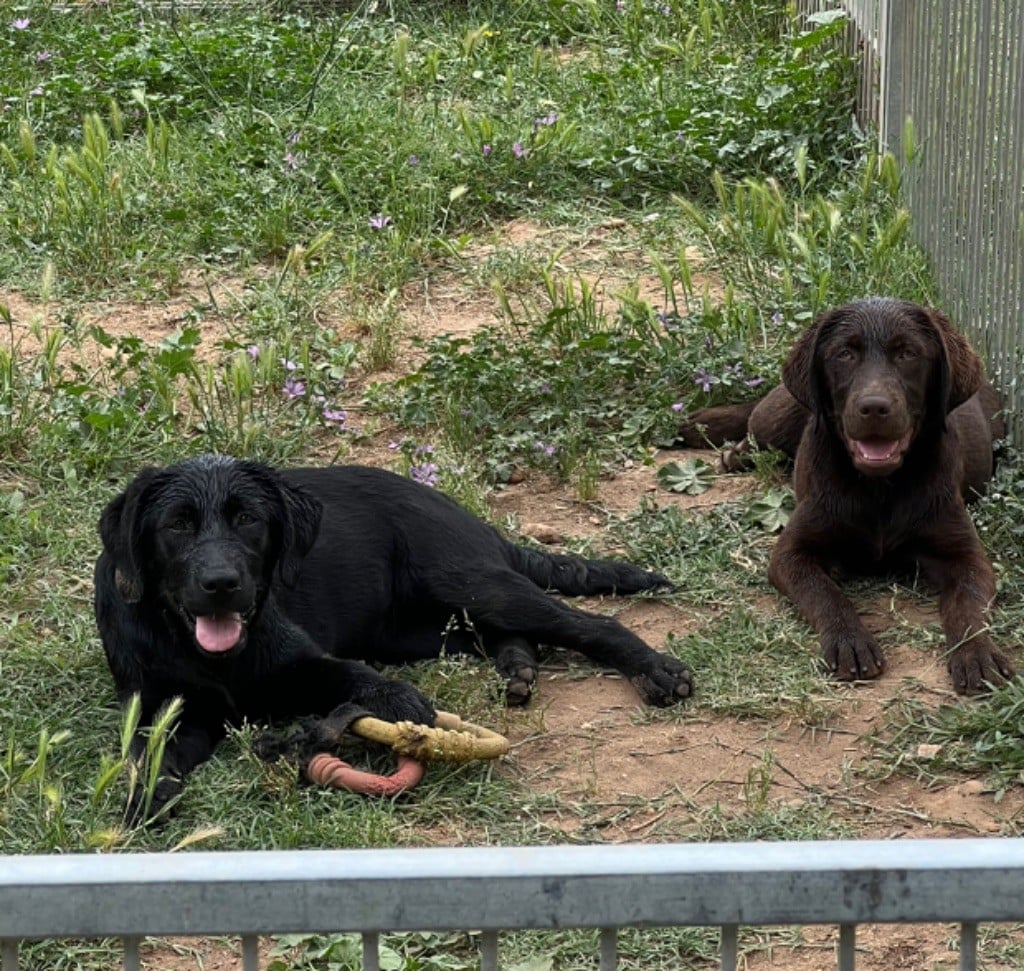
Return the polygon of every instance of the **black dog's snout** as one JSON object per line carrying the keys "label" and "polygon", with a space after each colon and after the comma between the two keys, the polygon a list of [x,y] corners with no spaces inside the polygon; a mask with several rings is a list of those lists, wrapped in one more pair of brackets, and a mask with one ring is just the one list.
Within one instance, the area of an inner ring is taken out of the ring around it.
{"label": "black dog's snout", "polygon": [[857,410],[859,415],[864,418],[888,418],[892,409],[892,403],[888,396],[873,394],[861,397],[857,403]]}
{"label": "black dog's snout", "polygon": [[233,593],[238,591],[241,585],[241,576],[238,570],[226,564],[206,569],[198,578],[199,587],[206,593],[212,595],[220,595]]}

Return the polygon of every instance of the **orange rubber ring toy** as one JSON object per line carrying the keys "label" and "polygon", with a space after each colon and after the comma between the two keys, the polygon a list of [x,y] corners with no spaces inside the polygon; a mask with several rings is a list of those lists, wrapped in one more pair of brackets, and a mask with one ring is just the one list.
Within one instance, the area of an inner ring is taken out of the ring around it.
{"label": "orange rubber ring toy", "polygon": [[352,732],[370,740],[390,745],[398,755],[398,767],[394,773],[387,776],[356,769],[330,753],[318,753],[311,758],[305,769],[306,775],[314,784],[382,797],[392,797],[417,785],[426,773],[423,762],[435,759],[458,763],[479,759],[494,759],[509,752],[509,741],[495,732],[462,720],[459,716],[439,710],[434,727],[405,722],[393,723],[367,716],[356,719],[351,726]]}

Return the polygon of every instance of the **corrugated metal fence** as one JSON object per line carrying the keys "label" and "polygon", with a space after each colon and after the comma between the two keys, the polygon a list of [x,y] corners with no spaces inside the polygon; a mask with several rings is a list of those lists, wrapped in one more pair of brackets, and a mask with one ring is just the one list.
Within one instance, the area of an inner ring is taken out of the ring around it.
{"label": "corrugated metal fence", "polygon": [[[904,184],[917,241],[929,256],[945,308],[985,354],[991,375],[1018,418],[1010,423],[1018,446],[1024,444],[1024,383],[1019,378],[1024,352],[1024,0],[838,0],[852,21],[848,39],[861,56],[860,117],[877,125],[884,146],[907,161]],[[833,5],[825,0],[798,0],[804,14]]]}
{"label": "corrugated metal fence", "polygon": [[624,927],[720,926],[722,970],[736,971],[740,925],[838,924],[837,968],[855,971],[857,923],[960,922],[960,971],[977,968],[978,922],[1024,920],[1024,839],[938,840],[516,847],[0,857],[0,942],[3,971],[16,971],[20,939],[124,937],[126,971],[140,968],[140,935],[241,935],[244,971],[259,968],[259,934],[361,932],[364,971],[379,971],[379,934],[415,931],[480,931],[481,971],[499,968],[500,931],[575,928],[599,928],[597,967],[603,971],[617,968],[617,932]]}

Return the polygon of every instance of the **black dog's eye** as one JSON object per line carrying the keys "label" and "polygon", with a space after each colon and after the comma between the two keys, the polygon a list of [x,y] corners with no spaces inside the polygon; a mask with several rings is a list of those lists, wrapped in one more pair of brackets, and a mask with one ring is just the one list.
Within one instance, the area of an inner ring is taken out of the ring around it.
{"label": "black dog's eye", "polygon": [[837,351],[835,356],[837,360],[844,362],[849,362],[854,361],[857,357],[857,353],[852,347],[842,347]]}
{"label": "black dog's eye", "polygon": [[256,521],[256,517],[249,512],[243,510],[236,513],[234,520],[236,526],[246,526],[253,525]]}
{"label": "black dog's eye", "polygon": [[195,520],[188,516],[183,515],[177,517],[169,523],[168,527],[171,531],[178,532],[192,532],[195,527]]}

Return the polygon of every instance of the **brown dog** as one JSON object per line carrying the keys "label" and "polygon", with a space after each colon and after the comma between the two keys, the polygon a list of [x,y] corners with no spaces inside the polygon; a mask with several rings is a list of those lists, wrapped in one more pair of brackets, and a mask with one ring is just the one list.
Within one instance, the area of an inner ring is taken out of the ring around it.
{"label": "brown dog", "polygon": [[1013,675],[1013,666],[990,638],[985,615],[995,593],[994,575],[964,503],[991,477],[993,440],[1004,434],[996,392],[984,380],[981,361],[965,339],[940,312],[896,299],[867,299],[822,314],[797,343],[782,369],[783,384],[758,403],[707,409],[691,416],[680,430],[681,444],[722,443],[751,436],[759,445],[776,447],[795,458],[794,483],[797,505],[774,550],[768,571],[771,582],[794,602],[818,634],[826,663],[841,680],[876,678],[885,667],[883,653],[829,573],[836,566],[863,573],[917,568],[937,586],[950,673],[958,693],[974,693]]}

